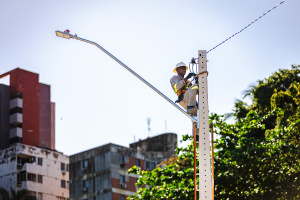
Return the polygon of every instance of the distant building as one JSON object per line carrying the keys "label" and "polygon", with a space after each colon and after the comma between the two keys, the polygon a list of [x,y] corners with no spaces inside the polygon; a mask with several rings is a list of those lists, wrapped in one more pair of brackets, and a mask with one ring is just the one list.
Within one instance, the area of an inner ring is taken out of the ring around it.
{"label": "distant building", "polygon": [[0,152],[0,186],[10,192],[10,188],[16,191],[23,189],[27,189],[31,195],[36,196],[38,200],[65,200],[69,199],[69,157],[59,152],[54,151],[22,144],[15,144],[15,145]]}
{"label": "distant building", "polygon": [[13,70],[1,75],[0,74],[0,79],[6,76],[10,76],[10,84],[8,85],[0,84],[0,150],[5,149],[15,144],[20,143],[32,146],[44,147],[50,149],[55,149],[55,104],[50,101],[50,86],[45,84],[39,83],[39,75],[19,68]]}
{"label": "distant building", "polygon": [[55,104],[50,101],[50,86],[45,84],[39,83],[39,75],[19,68],[17,68],[4,74],[0,75],[0,79],[6,76],[10,76],[10,85],[0,84],[0,186],[9,191],[11,188],[17,191],[22,189],[26,189],[40,200],[68,200],[69,198],[73,200],[112,200],[125,199],[132,194],[136,194],[137,189],[135,186],[138,176],[128,174],[126,171],[135,165],[139,167],[143,170],[153,170],[162,161],[172,156],[177,145],[177,135],[173,133],[166,133],[130,144],[130,148],[110,143],[102,146],[73,155],[69,157],[55,150]]}
{"label": "distant building", "polygon": [[143,170],[153,170],[162,161],[172,156],[177,145],[177,135],[173,133],[166,133],[154,137],[145,139],[135,143],[130,144],[131,148],[125,147],[110,143],[96,148],[92,149],[70,156],[70,200],[80,200],[84,199],[89,200],[124,200],[132,194],[136,194],[137,188],[134,186],[139,176],[132,175],[127,173],[127,170],[135,165],[140,167]]}

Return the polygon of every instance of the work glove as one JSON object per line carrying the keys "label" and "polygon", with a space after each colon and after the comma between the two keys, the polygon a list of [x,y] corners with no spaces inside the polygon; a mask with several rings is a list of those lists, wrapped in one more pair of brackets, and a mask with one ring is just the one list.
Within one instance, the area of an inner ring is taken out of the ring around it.
{"label": "work glove", "polygon": [[195,73],[189,73],[185,79],[188,79],[196,75]]}

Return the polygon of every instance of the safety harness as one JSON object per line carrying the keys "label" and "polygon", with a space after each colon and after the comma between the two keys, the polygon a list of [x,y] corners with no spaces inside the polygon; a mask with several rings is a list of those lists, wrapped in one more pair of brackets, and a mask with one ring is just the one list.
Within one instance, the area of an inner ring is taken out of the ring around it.
{"label": "safety harness", "polygon": [[[190,82],[189,80],[186,81],[186,85],[181,88],[177,90],[177,87],[176,87],[178,83],[177,81],[174,86],[174,91],[177,95],[178,96],[178,100],[175,101],[175,103],[178,103],[183,100],[184,94],[190,86]],[[180,76],[178,77],[182,80],[184,79]]]}

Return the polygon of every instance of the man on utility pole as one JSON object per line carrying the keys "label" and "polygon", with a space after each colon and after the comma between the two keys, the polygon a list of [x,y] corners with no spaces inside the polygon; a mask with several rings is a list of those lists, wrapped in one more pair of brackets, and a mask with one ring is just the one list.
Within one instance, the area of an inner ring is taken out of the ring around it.
{"label": "man on utility pole", "polygon": [[196,74],[194,73],[189,73],[185,79],[184,76],[185,75],[188,68],[183,62],[179,62],[176,66],[173,71],[173,72],[178,74],[174,75],[170,80],[171,86],[174,91],[178,96],[178,100],[175,102],[180,104],[190,115],[195,116],[197,115],[197,110],[198,108],[196,98],[199,89],[197,84],[193,84],[192,86],[191,82],[187,79],[189,79],[196,76]]}

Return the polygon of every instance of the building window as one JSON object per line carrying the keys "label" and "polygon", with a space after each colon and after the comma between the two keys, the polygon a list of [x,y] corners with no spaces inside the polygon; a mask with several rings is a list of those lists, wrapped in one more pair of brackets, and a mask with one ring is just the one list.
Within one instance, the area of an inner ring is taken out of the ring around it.
{"label": "building window", "polygon": [[82,183],[82,191],[83,193],[87,193],[88,192],[88,188],[89,184],[88,185],[88,180],[83,180]]}
{"label": "building window", "polygon": [[61,170],[64,171],[65,169],[65,163],[61,163]]}
{"label": "building window", "polygon": [[83,182],[83,188],[88,188],[88,180],[83,180],[82,184]]}
{"label": "building window", "polygon": [[120,200],[125,200],[125,195],[120,195]]}
{"label": "building window", "polygon": [[38,193],[38,199],[36,200],[42,200],[43,198],[43,194],[42,193]]}
{"label": "building window", "polygon": [[156,161],[145,161],[145,169],[147,170],[151,170],[155,169],[157,165]]}
{"label": "building window", "polygon": [[62,188],[66,188],[66,181],[65,180],[61,180],[61,186]]}
{"label": "building window", "polygon": [[120,181],[121,185],[123,183],[125,183],[125,176],[124,175],[120,175]]}
{"label": "building window", "polygon": [[43,176],[42,175],[38,175],[38,183],[43,183]]}
{"label": "building window", "polygon": [[69,164],[66,164],[66,171],[69,172]]}
{"label": "building window", "polygon": [[125,160],[124,155],[119,155],[119,162],[121,163],[125,163]]}
{"label": "building window", "polygon": [[17,164],[21,166],[23,166],[23,165],[26,161],[27,160],[21,157],[17,157]]}
{"label": "building window", "polygon": [[21,172],[17,174],[17,181],[26,181],[26,171],[21,171]]}
{"label": "building window", "polygon": [[29,163],[35,163],[36,162],[36,158],[34,157],[30,157],[29,159]]}
{"label": "building window", "polygon": [[42,158],[38,158],[38,165],[42,166],[43,162],[43,159]]}
{"label": "building window", "polygon": [[10,115],[12,115],[16,113],[21,113],[22,115],[22,108],[18,107],[13,107],[15,108],[10,109]]}
{"label": "building window", "polygon": [[31,196],[36,198],[36,192],[34,191],[28,191],[28,196]]}
{"label": "building window", "polygon": [[135,165],[138,167],[140,167],[140,159],[136,159],[135,161]]}
{"label": "building window", "polygon": [[82,166],[83,168],[87,168],[88,166],[88,160],[84,160],[86,161],[83,161]]}
{"label": "building window", "polygon": [[36,174],[28,173],[27,174],[27,180],[29,181],[36,182]]}

